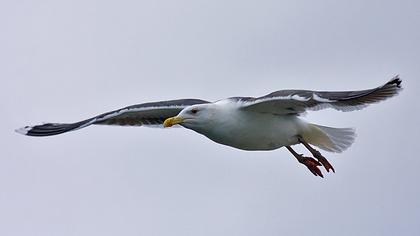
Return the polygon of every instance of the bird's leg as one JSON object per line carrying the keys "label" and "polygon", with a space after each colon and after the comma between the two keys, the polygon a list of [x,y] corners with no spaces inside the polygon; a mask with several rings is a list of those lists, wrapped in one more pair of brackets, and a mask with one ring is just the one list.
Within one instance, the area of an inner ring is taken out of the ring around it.
{"label": "bird's leg", "polygon": [[317,167],[319,166],[323,165],[322,164],[313,158],[309,157],[305,157],[301,154],[299,154],[295,151],[289,146],[286,146],[286,147],[300,163],[306,166],[315,176],[319,176],[323,178],[323,176],[321,170]]}
{"label": "bird's leg", "polygon": [[335,173],[335,171],[333,167],[323,155],[318,151],[309,145],[302,137],[298,137],[299,142],[305,146],[312,154],[324,167],[327,171],[328,173],[330,169]]}

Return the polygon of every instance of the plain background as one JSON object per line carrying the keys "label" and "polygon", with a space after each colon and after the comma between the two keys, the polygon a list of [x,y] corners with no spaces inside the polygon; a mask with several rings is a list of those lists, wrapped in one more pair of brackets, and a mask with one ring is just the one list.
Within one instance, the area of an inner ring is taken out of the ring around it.
{"label": "plain background", "polygon": [[[23,235],[248,235],[420,235],[420,204],[418,143],[420,54],[420,1],[298,1],[184,1],[104,1],[2,0],[0,4],[0,102],[1,110],[0,141],[0,235],[8,236]],[[212,101],[231,96],[257,96],[281,89],[346,90],[371,88],[380,85],[399,73],[405,89],[399,96],[357,112],[345,113],[328,110],[310,113],[304,118],[315,123],[337,127],[356,127],[358,136],[352,148],[341,154],[324,153],[337,170],[335,174],[329,173],[324,180],[313,176],[284,149],[268,152],[247,152],[216,144],[187,129],[157,129],[96,126],[58,136],[43,138],[26,137],[13,132],[16,127],[44,122],[73,122],[128,105],[145,102],[181,98],[200,98]]]}

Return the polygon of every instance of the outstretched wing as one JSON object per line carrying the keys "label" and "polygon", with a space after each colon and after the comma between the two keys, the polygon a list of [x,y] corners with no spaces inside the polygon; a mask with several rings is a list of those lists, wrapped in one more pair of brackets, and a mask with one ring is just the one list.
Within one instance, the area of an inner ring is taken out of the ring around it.
{"label": "outstretched wing", "polygon": [[196,99],[181,99],[177,100],[163,101],[146,103],[130,106],[120,109],[102,114],[89,119],[74,123],[49,123],[33,126],[26,126],[15,131],[17,132],[29,136],[46,136],[55,135],[83,128],[92,124],[105,125],[136,126],[154,126],[163,124],[164,119],[177,115],[183,108],[196,104],[210,103],[207,101]]}
{"label": "outstretched wing", "polygon": [[231,98],[242,104],[241,105],[241,109],[258,112],[278,114],[297,114],[305,112],[307,110],[318,110],[328,108],[332,108],[341,111],[352,111],[361,109],[371,104],[376,103],[396,95],[401,89],[401,79],[397,76],[385,84],[379,87],[372,89],[357,91],[325,92],[304,90],[280,90],[258,98],[246,97],[241,97]]}

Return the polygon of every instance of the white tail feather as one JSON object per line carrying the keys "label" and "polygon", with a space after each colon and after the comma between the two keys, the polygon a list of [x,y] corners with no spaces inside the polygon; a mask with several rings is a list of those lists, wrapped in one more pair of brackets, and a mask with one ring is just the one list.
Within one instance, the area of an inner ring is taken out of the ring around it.
{"label": "white tail feather", "polygon": [[309,124],[308,130],[303,134],[303,138],[309,143],[318,147],[324,150],[332,152],[342,152],[351,146],[354,141],[356,136],[355,129],[351,128],[335,128],[317,125],[313,124]]}

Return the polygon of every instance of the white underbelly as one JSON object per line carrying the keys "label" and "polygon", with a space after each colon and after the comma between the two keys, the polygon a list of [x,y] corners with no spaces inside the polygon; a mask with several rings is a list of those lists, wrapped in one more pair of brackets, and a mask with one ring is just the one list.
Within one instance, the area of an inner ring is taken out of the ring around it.
{"label": "white underbelly", "polygon": [[245,116],[237,120],[233,120],[234,123],[224,122],[217,126],[213,126],[213,130],[209,130],[204,133],[200,132],[215,142],[243,150],[271,150],[298,143],[297,136],[301,134],[304,127],[305,127],[305,123],[296,116],[284,116],[269,114],[261,114],[257,115],[253,114],[252,116]]}

